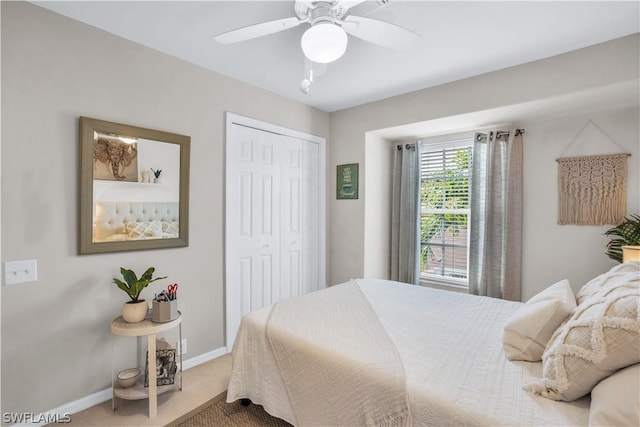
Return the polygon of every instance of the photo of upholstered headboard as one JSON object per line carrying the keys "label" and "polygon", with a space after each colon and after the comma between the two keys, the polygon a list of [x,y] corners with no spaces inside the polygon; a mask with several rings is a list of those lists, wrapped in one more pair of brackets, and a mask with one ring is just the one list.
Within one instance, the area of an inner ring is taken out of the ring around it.
{"label": "photo of upholstered headboard", "polygon": [[95,203],[93,235],[94,242],[109,241],[137,240],[167,238],[177,238],[179,230],[179,202],[110,202],[102,201]]}

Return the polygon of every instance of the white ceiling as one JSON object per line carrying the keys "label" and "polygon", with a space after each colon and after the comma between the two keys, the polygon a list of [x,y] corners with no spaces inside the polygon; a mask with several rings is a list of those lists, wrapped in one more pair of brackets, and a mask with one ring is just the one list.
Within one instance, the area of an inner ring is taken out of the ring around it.
{"label": "white ceiling", "polygon": [[168,54],[329,112],[548,57],[631,34],[640,32],[640,1],[528,1],[395,1],[381,6],[374,3],[360,4],[355,10],[365,16],[398,24],[422,35],[422,41],[410,50],[393,50],[368,43],[350,36],[346,54],[339,60],[326,66],[323,76],[316,78],[307,96],[300,91],[300,82],[304,78],[305,64],[299,41],[308,24],[257,39],[222,46],[213,39],[215,35],[235,28],[294,15],[293,1],[37,1],[35,4]]}

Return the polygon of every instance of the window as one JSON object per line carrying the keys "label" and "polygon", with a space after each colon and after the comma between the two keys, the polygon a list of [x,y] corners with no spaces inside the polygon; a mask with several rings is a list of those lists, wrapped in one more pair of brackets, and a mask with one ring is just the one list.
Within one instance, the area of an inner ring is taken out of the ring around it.
{"label": "window", "polygon": [[468,229],[470,210],[469,200],[471,176],[472,151],[473,139],[451,141],[435,144],[422,143],[421,166],[421,187],[420,258],[421,280],[463,286],[468,286]]}

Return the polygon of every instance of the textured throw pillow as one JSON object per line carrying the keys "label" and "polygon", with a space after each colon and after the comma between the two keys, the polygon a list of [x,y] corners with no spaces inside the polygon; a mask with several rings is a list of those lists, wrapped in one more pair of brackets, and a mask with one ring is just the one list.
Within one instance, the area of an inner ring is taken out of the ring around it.
{"label": "textured throw pillow", "polygon": [[140,239],[153,238],[158,238],[162,236],[162,226],[160,221],[151,221],[149,222],[130,222],[125,225],[125,229],[128,235],[129,239],[136,240]]}
{"label": "textured throw pillow", "polygon": [[163,223],[162,221],[162,230],[166,238],[167,237],[177,237],[179,233],[179,223],[177,222],[168,222],[164,221]]}
{"label": "textured throw pillow", "polygon": [[596,277],[583,286],[576,295],[577,304],[580,304],[586,298],[612,286],[616,286],[622,280],[627,276],[634,277],[640,277],[640,261],[632,261],[622,264],[618,264],[610,269],[609,271]]}
{"label": "textured throw pillow", "polygon": [[543,378],[525,386],[526,390],[533,392],[549,399],[571,401],[588,394],[597,383],[618,370],[640,362],[640,313],[639,309],[640,289],[640,276],[634,280],[624,281],[584,300],[576,309],[566,323],[555,332],[542,358],[543,364]]}
{"label": "textured throw pillow", "polygon": [[547,344],[555,331],[569,316],[576,307],[575,297],[568,280],[566,279],[556,283],[534,296],[516,311],[509,319],[504,328],[503,337],[503,346],[508,360],[540,361]]}
{"label": "textured throw pillow", "polygon": [[591,402],[589,418],[589,426],[593,427],[630,426],[640,426],[640,364],[636,364],[619,371],[602,381],[594,387],[591,393]]}

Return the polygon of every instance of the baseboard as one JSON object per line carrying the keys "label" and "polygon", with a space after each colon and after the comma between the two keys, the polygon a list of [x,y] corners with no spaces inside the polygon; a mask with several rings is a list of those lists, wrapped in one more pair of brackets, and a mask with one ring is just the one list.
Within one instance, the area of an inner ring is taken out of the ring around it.
{"label": "baseboard", "polygon": [[227,347],[223,347],[212,351],[183,361],[183,370],[187,370],[227,354],[228,352]]}
{"label": "baseboard", "polygon": [[[37,415],[33,414],[30,418],[31,422],[22,422],[15,424],[11,426],[40,426],[48,424],[56,420],[62,420],[66,417],[102,403],[112,398],[112,391],[110,387],[87,396]],[[215,359],[228,353],[227,347],[220,348],[183,361],[183,370],[187,370]]]}

